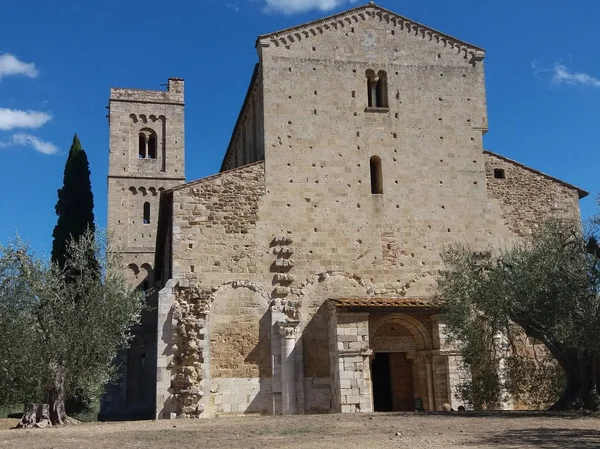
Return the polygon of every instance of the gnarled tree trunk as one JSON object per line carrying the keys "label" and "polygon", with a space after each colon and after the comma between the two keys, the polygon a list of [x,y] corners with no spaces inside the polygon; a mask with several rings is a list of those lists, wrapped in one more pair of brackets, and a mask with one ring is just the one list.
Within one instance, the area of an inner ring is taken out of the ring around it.
{"label": "gnarled tree trunk", "polygon": [[26,405],[23,417],[16,427],[19,428],[40,428],[52,426],[50,418],[50,411],[49,404],[41,404],[31,403]]}
{"label": "gnarled tree trunk", "polygon": [[600,410],[600,397],[598,394],[595,368],[596,358],[592,355],[588,353],[578,355],[576,350],[567,350],[565,351],[553,351],[553,355],[557,360],[565,375],[565,386],[562,394],[558,401],[550,407],[550,410],[558,411],[565,410],[587,410],[596,411]]}
{"label": "gnarled tree trunk", "polygon": [[68,417],[65,410],[64,375],[64,371],[60,365],[53,361],[50,365],[51,380],[49,379],[44,396],[44,403],[38,404],[28,404],[20,423],[16,427],[21,428],[43,427],[76,423],[77,421]]}
{"label": "gnarled tree trunk", "polygon": [[565,376],[565,386],[560,398],[549,409],[553,411],[583,410],[600,411],[600,397],[598,393],[596,368],[597,360],[596,354],[588,352],[581,353],[576,349],[567,347],[556,339],[541,326],[537,323],[523,319],[516,313],[511,316],[513,321],[522,327],[527,335],[542,341],[560,366]]}
{"label": "gnarled tree trunk", "polygon": [[45,402],[49,403],[50,411],[50,419],[53,425],[59,425],[67,423],[67,417],[65,409],[64,379],[64,375],[60,369],[57,369],[49,385],[46,389],[45,396]]}

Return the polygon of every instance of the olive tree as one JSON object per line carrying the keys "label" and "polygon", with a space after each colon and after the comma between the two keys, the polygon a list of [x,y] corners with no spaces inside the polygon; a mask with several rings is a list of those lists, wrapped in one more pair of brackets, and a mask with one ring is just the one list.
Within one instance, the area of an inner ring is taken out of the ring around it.
{"label": "olive tree", "polygon": [[[583,235],[579,222],[558,219],[547,222],[530,236],[502,249],[486,252],[476,251],[465,245],[452,245],[443,254],[444,266],[439,275],[438,286],[440,305],[451,339],[461,352],[466,366],[471,372],[470,378],[462,384],[459,393],[477,407],[498,403],[504,390],[516,398],[531,397],[542,391],[556,395],[550,408],[555,410],[598,409],[600,402],[596,386],[596,369],[600,352],[600,252],[594,240]],[[532,351],[526,339],[542,344],[543,351]]]}
{"label": "olive tree", "polygon": [[[87,231],[79,239],[68,244],[67,255],[63,267],[36,256],[24,242],[18,238],[0,247],[0,374],[0,403],[11,404],[17,402],[30,403],[20,425],[24,427],[35,425],[62,424],[68,422],[64,404],[65,398],[75,393],[97,398],[117,371],[113,361],[118,350],[127,346],[131,338],[130,330],[139,320],[143,305],[143,299],[140,293],[133,290],[126,281],[120,253],[109,245],[106,234]],[[98,263],[98,270],[89,269],[90,252],[94,254]]]}

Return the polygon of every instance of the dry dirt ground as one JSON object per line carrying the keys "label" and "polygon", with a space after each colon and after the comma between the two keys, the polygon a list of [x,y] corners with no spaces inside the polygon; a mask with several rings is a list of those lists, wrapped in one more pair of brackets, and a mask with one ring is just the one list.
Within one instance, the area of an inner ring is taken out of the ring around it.
{"label": "dry dirt ground", "polygon": [[60,428],[23,430],[6,430],[17,422],[13,420],[0,420],[0,448],[53,449],[103,449],[114,448],[123,449],[144,448],[153,449],[238,448],[242,449],[287,448],[359,448],[363,449],[380,448],[501,448],[600,448],[600,417],[515,412],[511,413],[418,414],[414,413],[340,415],[314,415],[310,416],[221,418],[210,420],[184,420],[113,423],[92,423]]}

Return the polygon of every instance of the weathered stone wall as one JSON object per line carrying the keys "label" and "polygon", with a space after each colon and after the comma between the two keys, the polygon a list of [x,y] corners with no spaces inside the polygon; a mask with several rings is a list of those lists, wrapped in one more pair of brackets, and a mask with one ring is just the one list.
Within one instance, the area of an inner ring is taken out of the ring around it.
{"label": "weathered stone wall", "polygon": [[264,163],[257,163],[188,184],[173,191],[172,243],[173,277],[178,279],[183,278],[199,285],[216,286],[236,280],[247,280],[250,273],[264,276],[259,267],[263,245],[259,246],[256,239],[259,205],[265,193]]}
{"label": "weathered stone wall", "polygon": [[[184,392],[174,396],[172,404],[159,403],[159,416],[166,407],[174,414],[184,413],[189,416],[197,416],[206,409],[205,416],[226,413],[257,412],[266,413],[272,408],[270,375],[271,369],[270,315],[268,293],[252,284],[235,282],[248,280],[250,273],[258,273],[254,258],[256,253],[255,236],[259,203],[265,191],[263,162],[227,172],[168,191],[172,214],[170,247],[172,251],[172,276],[180,280],[175,301],[178,310],[187,312],[177,314],[176,335],[179,343],[171,360],[162,370],[162,377],[170,375],[180,385],[173,390]],[[189,347],[190,329],[196,342]]]}
{"label": "weathered stone wall", "polygon": [[[561,217],[580,220],[579,200],[581,192],[568,185],[537,171],[531,169],[501,156],[486,151],[484,155],[485,161],[488,196],[491,201],[499,205],[505,226],[513,233],[518,236],[526,236],[537,226],[545,220],[551,217]],[[496,176],[494,170],[501,170]]]}
{"label": "weathered stone wall", "polygon": [[336,314],[336,318],[332,320],[330,330],[332,346],[330,350],[335,354],[331,361],[337,365],[334,372],[339,373],[339,391],[334,396],[335,401],[332,405],[333,410],[344,413],[365,412],[373,412],[371,400],[371,384],[369,360],[370,353],[369,344],[369,313],[344,313]]}

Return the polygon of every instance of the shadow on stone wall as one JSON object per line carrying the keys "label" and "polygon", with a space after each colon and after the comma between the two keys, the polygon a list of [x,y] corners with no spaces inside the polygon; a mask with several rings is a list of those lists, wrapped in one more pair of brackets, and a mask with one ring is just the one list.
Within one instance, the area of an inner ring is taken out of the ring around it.
{"label": "shadow on stone wall", "polygon": [[272,398],[271,359],[271,311],[269,307],[259,320],[259,342],[246,357],[245,363],[257,365],[259,372],[259,389],[258,393],[250,403],[245,413],[251,413],[270,414],[272,406],[271,403]]}

